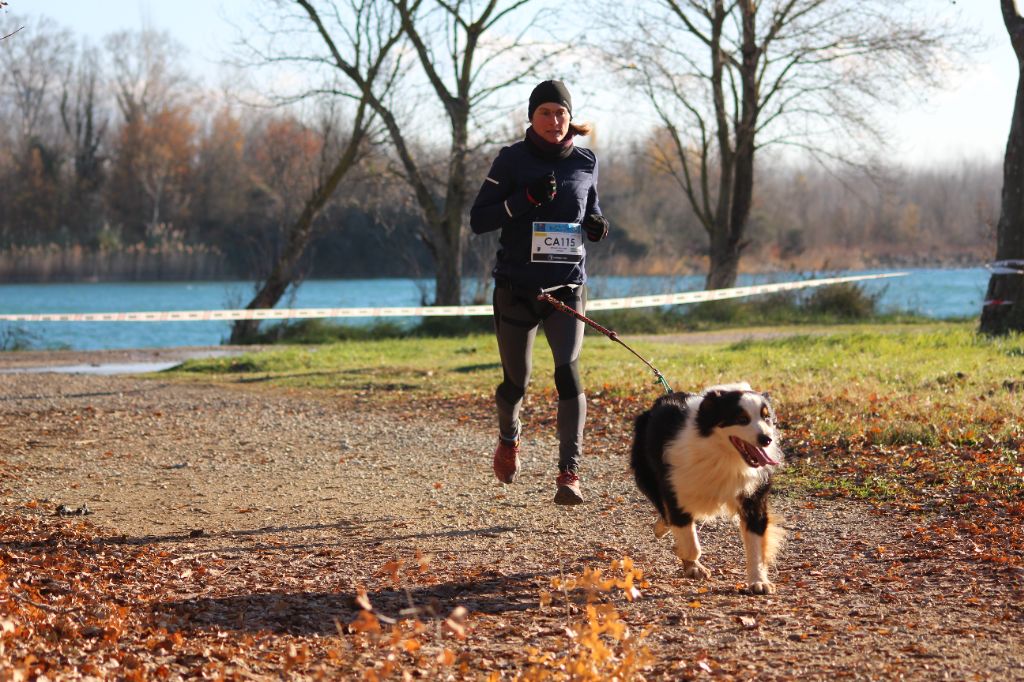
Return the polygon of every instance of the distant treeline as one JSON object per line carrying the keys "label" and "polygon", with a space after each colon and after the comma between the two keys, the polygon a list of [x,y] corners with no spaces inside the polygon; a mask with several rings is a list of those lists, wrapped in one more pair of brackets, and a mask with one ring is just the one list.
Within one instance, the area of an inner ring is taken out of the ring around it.
{"label": "distant treeline", "polygon": [[[100,48],[83,45],[62,30],[44,22],[19,33],[0,52],[0,282],[263,278],[281,248],[284,231],[300,210],[346,130],[346,116],[331,110],[254,109],[227,104],[190,82],[175,66],[180,51],[166,35],[147,32],[112,34]],[[997,160],[974,160],[932,168],[906,167],[893,160],[874,173],[764,156],[759,159],[756,199],[743,264],[746,269],[834,269],[869,265],[979,262],[991,254],[1002,177]],[[593,272],[626,274],[703,272],[707,238],[672,177],[651,162],[664,138],[656,129],[644,140],[625,142],[595,137],[588,141],[599,153],[601,205],[612,223],[611,239],[593,252]],[[385,148],[370,148],[357,174],[347,179],[318,220],[318,235],[306,258],[306,277],[429,276],[433,264],[420,238],[422,219]],[[493,255],[494,237],[468,237],[466,273],[485,276]],[[513,138],[477,150],[471,192],[475,191],[498,147]],[[446,164],[446,151],[437,151],[438,165]]]}

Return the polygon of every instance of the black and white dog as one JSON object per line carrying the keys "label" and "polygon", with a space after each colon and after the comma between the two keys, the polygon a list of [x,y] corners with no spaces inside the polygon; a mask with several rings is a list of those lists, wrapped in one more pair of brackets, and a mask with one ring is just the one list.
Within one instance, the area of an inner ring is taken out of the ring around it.
{"label": "black and white dog", "polygon": [[718,516],[738,516],[746,555],[748,590],[761,595],[775,592],[767,572],[785,532],[769,516],[768,501],[772,470],[783,462],[783,454],[778,446],[774,412],[766,394],[754,392],[746,382],[711,387],[699,394],[679,392],[663,396],[636,419],[631,465],[637,485],[659,511],[654,530],[657,538],[671,530],[675,539],[674,552],[683,562],[687,578],[708,578],[711,572],[700,563],[701,549],[694,522]]}

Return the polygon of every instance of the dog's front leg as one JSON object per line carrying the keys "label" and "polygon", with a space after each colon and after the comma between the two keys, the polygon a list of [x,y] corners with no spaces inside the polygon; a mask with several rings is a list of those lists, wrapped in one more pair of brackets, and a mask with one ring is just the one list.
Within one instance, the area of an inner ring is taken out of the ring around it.
{"label": "dog's front leg", "polygon": [[750,530],[746,523],[741,523],[743,541],[745,549],[747,568],[747,581],[749,591],[755,594],[773,594],[776,590],[768,576],[768,567],[766,547],[766,533],[757,533]]}
{"label": "dog's front leg", "polygon": [[768,513],[767,500],[770,484],[765,483],[755,491],[752,496],[740,499],[740,526],[746,557],[748,590],[755,594],[771,594],[776,591],[768,576],[768,569],[773,557],[773,543],[779,534],[777,528],[770,524]]}
{"label": "dog's front leg", "polygon": [[701,547],[695,526],[692,521],[682,526],[673,525],[672,530],[675,543],[673,551],[684,564],[684,576],[694,579],[708,579],[712,573],[698,561],[701,555]]}

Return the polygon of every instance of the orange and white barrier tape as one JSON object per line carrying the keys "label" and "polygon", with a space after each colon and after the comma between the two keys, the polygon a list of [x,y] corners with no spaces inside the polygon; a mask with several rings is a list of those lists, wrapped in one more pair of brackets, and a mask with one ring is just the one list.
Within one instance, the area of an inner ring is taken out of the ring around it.
{"label": "orange and white barrier tape", "polygon": [[[493,310],[490,305],[462,306],[386,307],[208,310],[87,313],[7,314],[0,313],[0,321],[21,322],[145,322],[262,320],[281,319],[409,317],[464,316],[491,315]],[[903,276],[908,273],[886,273],[799,281],[722,289],[620,298],[596,299],[587,302],[587,311],[594,311],[649,307],[676,304],[686,304],[735,298],[850,282],[879,279]]]}

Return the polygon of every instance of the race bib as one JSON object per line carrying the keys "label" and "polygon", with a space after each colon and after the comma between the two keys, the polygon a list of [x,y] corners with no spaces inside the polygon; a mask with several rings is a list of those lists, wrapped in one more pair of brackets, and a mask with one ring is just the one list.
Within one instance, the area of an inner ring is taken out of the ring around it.
{"label": "race bib", "polygon": [[583,260],[584,248],[580,223],[537,222],[533,222],[532,244],[531,249],[531,261],[537,263],[579,263]]}

